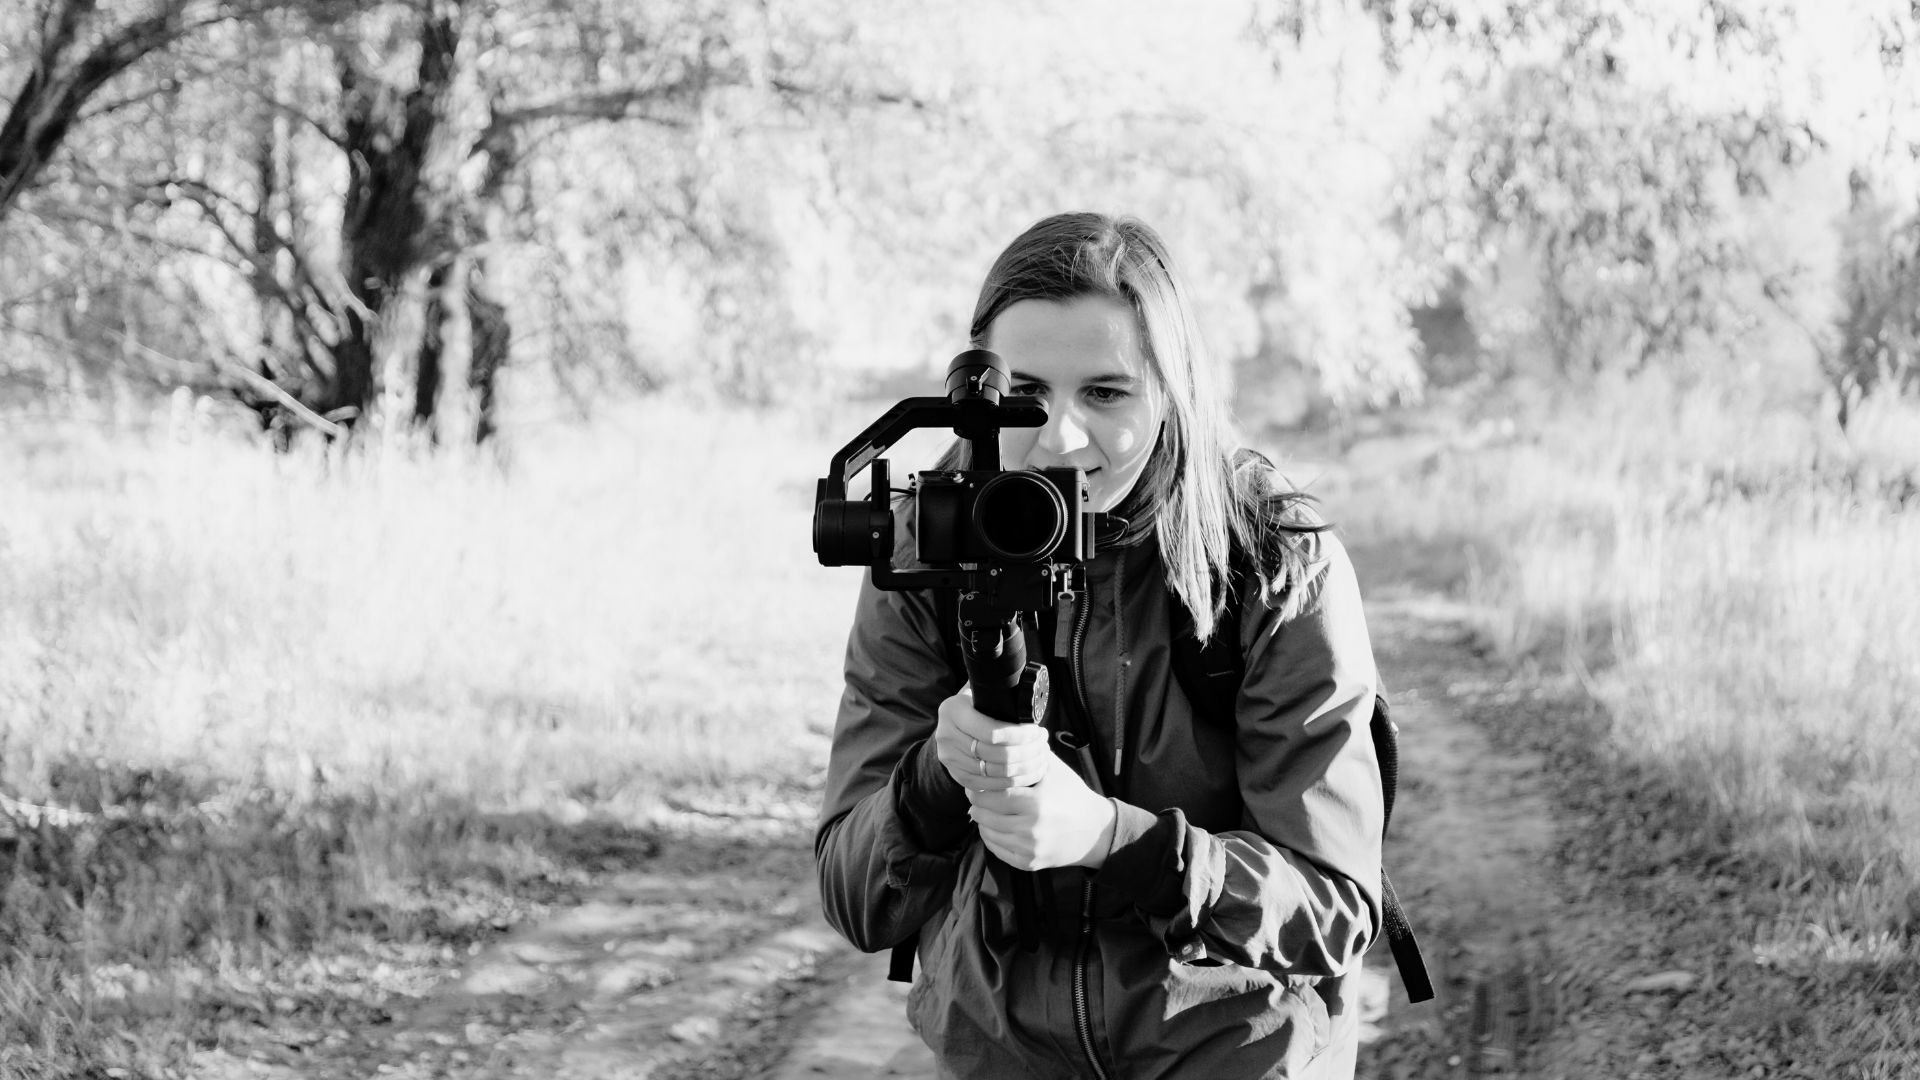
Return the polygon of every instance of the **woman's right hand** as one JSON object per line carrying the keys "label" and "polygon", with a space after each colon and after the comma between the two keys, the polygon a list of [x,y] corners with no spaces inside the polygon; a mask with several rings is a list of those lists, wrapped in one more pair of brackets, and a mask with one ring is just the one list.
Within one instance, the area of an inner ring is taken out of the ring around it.
{"label": "woman's right hand", "polygon": [[1000,722],[975,710],[969,690],[965,689],[940,703],[934,738],[936,756],[958,784],[972,791],[999,791],[1036,784],[1046,773],[1056,759],[1049,746],[1047,730],[1039,724]]}

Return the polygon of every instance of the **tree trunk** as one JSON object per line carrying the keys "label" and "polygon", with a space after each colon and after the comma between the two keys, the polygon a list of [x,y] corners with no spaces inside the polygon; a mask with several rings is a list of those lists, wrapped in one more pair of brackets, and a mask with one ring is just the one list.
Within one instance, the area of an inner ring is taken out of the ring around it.
{"label": "tree trunk", "polygon": [[[338,61],[345,112],[345,141],[350,170],[343,220],[343,261],[347,286],[358,309],[347,313],[341,339],[334,348],[335,372],[323,408],[371,411],[382,386],[377,360],[388,348],[405,351],[418,346],[405,340],[406,320],[397,318],[411,279],[445,247],[446,211],[452,180],[442,167],[444,134],[452,104],[459,30],[453,13],[426,16],[420,30],[421,53],[415,87],[404,96],[360,70],[354,57],[343,53]],[[401,340],[377,341],[382,334],[398,334]]]}
{"label": "tree trunk", "polygon": [[427,304],[414,381],[413,419],[416,426],[427,429],[437,443],[439,408],[443,382],[442,373],[443,356],[447,347],[448,325],[452,318],[448,303],[449,278],[455,268],[450,264],[441,264],[430,274],[427,286]]}
{"label": "tree trunk", "polygon": [[516,127],[495,115],[473,150],[487,162],[477,189],[453,221],[456,226],[451,243],[457,250],[436,269],[425,338],[416,375],[415,418],[428,423],[436,439],[443,434],[482,445],[496,434],[496,377],[509,356],[512,335],[507,306],[497,295],[489,265],[492,239],[501,229],[507,183],[519,160],[520,146]]}
{"label": "tree trunk", "polygon": [[495,383],[498,371],[506,362],[511,343],[511,328],[506,306],[493,296],[480,260],[463,253],[435,271],[431,279],[426,322],[415,379],[414,420],[428,430],[436,443],[455,439],[482,445],[497,432]]}
{"label": "tree trunk", "polygon": [[450,439],[465,439],[471,428],[467,373],[471,356],[471,333],[468,325],[467,288],[468,264],[465,255],[456,255],[436,268],[429,280],[425,323],[415,374],[414,421],[426,429],[435,444],[441,443],[443,435]]}
{"label": "tree trunk", "polygon": [[470,278],[467,305],[470,318],[472,355],[469,371],[469,382],[474,398],[474,442],[483,445],[496,434],[496,383],[498,372],[507,363],[511,346],[511,329],[506,306],[497,297],[482,261]]}

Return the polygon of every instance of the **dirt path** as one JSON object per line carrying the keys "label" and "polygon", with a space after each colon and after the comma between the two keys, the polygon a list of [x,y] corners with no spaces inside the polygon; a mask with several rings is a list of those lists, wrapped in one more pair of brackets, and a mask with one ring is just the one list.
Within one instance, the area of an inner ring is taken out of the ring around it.
{"label": "dirt path", "polygon": [[[650,1080],[932,1079],[932,1059],[904,1025],[904,988],[884,979],[885,957],[855,955],[823,924],[815,895],[808,846],[816,792],[795,788],[738,798],[684,801],[665,816],[657,856],[607,879],[598,896],[542,925],[519,929],[484,950],[425,999],[395,1010],[395,1023],[325,1055],[305,1051],[277,1064],[257,1055],[207,1055],[195,1075],[265,1077],[471,1077]],[[1373,1077],[1775,1075],[1738,1068],[1691,1070],[1675,1036],[1701,1030],[1678,1023],[1673,1003],[1699,983],[1694,971],[1677,971],[1659,930],[1558,855],[1569,834],[1561,774],[1519,731],[1560,722],[1564,702],[1543,701],[1476,652],[1463,611],[1422,594],[1389,594],[1370,603],[1370,619],[1402,729],[1403,780],[1388,865],[1424,946],[1440,998],[1408,1007],[1384,947],[1369,957],[1360,1076]]]}
{"label": "dirt path", "polygon": [[[1402,786],[1387,853],[1388,867],[1423,944],[1437,999],[1409,1007],[1396,977],[1387,1018],[1362,1051],[1362,1075],[1404,1077],[1534,1074],[1541,1050],[1561,1019],[1554,986],[1559,978],[1544,958],[1547,943],[1575,916],[1564,902],[1553,869],[1556,818],[1546,791],[1548,777],[1539,755],[1494,740],[1476,719],[1476,708],[1489,692],[1499,693],[1500,675],[1476,650],[1465,610],[1432,599],[1408,598],[1370,605],[1370,621],[1401,729]],[[1368,958],[1385,962],[1384,949]]]}

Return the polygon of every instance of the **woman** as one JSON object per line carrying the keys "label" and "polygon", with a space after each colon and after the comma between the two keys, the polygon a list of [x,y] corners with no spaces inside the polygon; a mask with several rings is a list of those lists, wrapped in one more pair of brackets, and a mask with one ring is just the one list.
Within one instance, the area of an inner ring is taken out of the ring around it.
{"label": "woman", "polygon": [[[971,322],[973,345],[998,352],[1012,370],[1013,390],[1047,403],[1046,426],[1001,433],[1002,468],[1081,467],[1106,525],[1083,592],[1029,648],[1057,658],[1050,726],[1075,726],[1094,748],[1089,776],[1054,755],[1040,726],[1002,724],[974,710],[948,654],[952,635],[931,593],[862,590],[854,622],[816,851],[827,918],[863,951],[889,948],[917,934],[921,974],[909,998],[909,1017],[948,1077],[1351,1077],[1358,1030],[1353,988],[1362,953],[1380,928],[1381,785],[1367,725],[1377,680],[1353,571],[1344,552],[1256,455],[1236,455],[1190,307],[1159,237],[1134,219],[1070,213],[1041,221],[1012,243],[989,271]],[[1173,639],[1183,622],[1204,641],[1218,625],[1236,625],[1246,670],[1232,718],[1198,716],[1172,672]],[[1004,865],[1039,873],[1044,928],[1038,949],[1022,949]],[[942,467],[962,465],[963,442]]]}

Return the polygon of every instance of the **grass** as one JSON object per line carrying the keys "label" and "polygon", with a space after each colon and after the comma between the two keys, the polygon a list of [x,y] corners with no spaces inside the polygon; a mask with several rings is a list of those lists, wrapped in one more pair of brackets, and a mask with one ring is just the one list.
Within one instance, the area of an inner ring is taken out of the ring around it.
{"label": "grass", "polygon": [[[807,548],[812,483],[834,445],[878,411],[853,405],[801,418],[646,405],[590,430],[522,430],[510,466],[387,448],[347,457],[262,455],[183,414],[141,436],[12,417],[1,444],[0,570],[0,819],[14,849],[0,913],[0,1075],[175,1075],[242,1028],[290,1014],[329,1031],[380,1024],[386,998],[422,992],[430,971],[651,844],[648,822],[680,790],[806,776],[820,769],[857,572],[820,569]],[[1316,485],[1351,537],[1424,557],[1413,576],[1456,587],[1482,611],[1484,636],[1519,667],[1570,672],[1610,708],[1610,753],[1679,794],[1704,851],[1788,899],[1751,943],[1771,963],[1883,964],[1912,957],[1920,865],[1914,702],[1920,699],[1920,498],[1913,495],[1920,417],[1885,405],[1846,441],[1796,411],[1640,380],[1470,426],[1416,417],[1346,448]]]}
{"label": "grass", "polygon": [[[259,454],[184,415],[140,437],[13,417],[1,456],[24,463],[0,479],[0,788],[14,850],[0,921],[7,947],[0,992],[0,1074],[166,1074],[288,1001],[344,1028],[367,1021],[372,1004],[328,997],[314,964],[357,970],[372,995],[414,992],[420,966],[524,918],[624,849],[641,849],[648,819],[676,789],[803,775],[824,761],[820,728],[830,721],[854,578],[818,568],[807,545],[813,475],[828,458],[821,431],[796,420],[647,407],[590,432],[522,432],[512,466],[378,450],[351,456]],[[608,843],[580,845],[565,838],[599,821]]]}
{"label": "grass", "polygon": [[1609,709],[1608,753],[1681,796],[1697,859],[1743,868],[1753,887],[1781,895],[1779,922],[1762,929],[1753,945],[1762,953],[1800,952],[1842,962],[1890,963],[1920,957],[1920,787],[1920,653],[1920,408],[1877,402],[1844,438],[1807,403],[1772,404],[1724,387],[1685,388],[1645,379],[1594,386],[1568,400],[1479,425],[1403,431],[1362,470],[1329,473],[1327,491],[1360,538],[1454,552],[1452,583],[1480,610],[1483,636],[1521,668],[1572,674]]}
{"label": "grass", "polygon": [[4,779],[17,794],[46,788],[45,759],[106,744],[144,761],[219,763],[284,791],[337,780],[367,789],[443,790],[506,806],[576,795],[644,800],[659,779],[760,771],[794,751],[778,719],[797,729],[830,688],[832,663],[851,600],[851,580],[818,569],[807,550],[808,469],[824,468],[825,452],[799,452],[748,416],[703,422],[662,408],[632,418],[629,432],[558,437],[525,451],[509,476],[467,461],[268,459],[209,441],[136,457],[84,499],[27,482],[3,494],[12,509],[1,631],[17,644],[0,685],[9,713],[36,721],[5,764]]}

